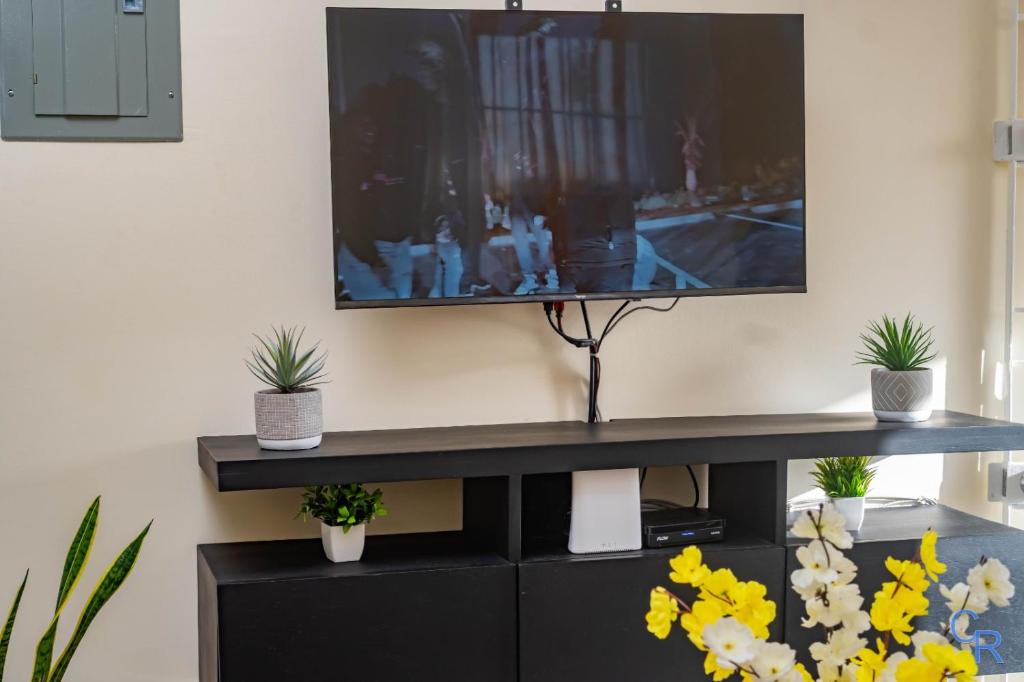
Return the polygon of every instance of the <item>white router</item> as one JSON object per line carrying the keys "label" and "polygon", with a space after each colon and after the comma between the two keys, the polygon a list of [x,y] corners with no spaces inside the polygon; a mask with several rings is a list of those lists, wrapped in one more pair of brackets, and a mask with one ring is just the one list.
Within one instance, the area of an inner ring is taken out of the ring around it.
{"label": "white router", "polygon": [[627,469],[572,472],[572,502],[568,550],[575,554],[639,550],[642,545],[640,482],[638,468]]}

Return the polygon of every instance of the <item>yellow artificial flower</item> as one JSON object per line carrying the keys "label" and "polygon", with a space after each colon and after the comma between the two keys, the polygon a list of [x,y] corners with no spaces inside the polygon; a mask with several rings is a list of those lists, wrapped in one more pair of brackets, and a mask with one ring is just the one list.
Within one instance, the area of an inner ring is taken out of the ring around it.
{"label": "yellow artificial flower", "polygon": [[647,630],[660,639],[665,639],[669,635],[672,625],[677,618],[680,610],[676,599],[662,587],[653,588],[650,594],[650,611],[646,614]]}
{"label": "yellow artificial flower", "polygon": [[889,596],[895,601],[912,617],[918,617],[927,615],[929,610],[929,600],[921,593],[904,586],[902,589],[898,589],[898,582],[887,582],[882,584],[882,592]]}
{"label": "yellow artificial flower", "polygon": [[715,622],[725,615],[723,602],[716,601],[698,600],[693,604],[689,613],[683,614],[680,618],[680,623],[686,632],[691,642],[700,650],[706,650],[701,634],[705,626]]}
{"label": "yellow artificial flower", "polygon": [[886,658],[887,653],[883,640],[879,639],[876,642],[877,651],[868,648],[864,648],[850,661],[857,666],[856,676],[857,682],[875,682],[885,670],[887,665]]}
{"label": "yellow artificial flower", "polygon": [[928,588],[929,584],[925,573],[925,569],[919,563],[911,561],[899,561],[892,557],[887,557],[885,564],[887,569],[899,582],[903,586],[917,592],[922,593]]}
{"label": "yellow artificial flower", "polygon": [[945,669],[934,663],[929,661],[914,658],[899,664],[896,670],[896,682],[927,682],[945,680]]}
{"label": "yellow artificial flower", "polygon": [[705,674],[713,676],[714,682],[720,682],[732,676],[736,669],[732,666],[723,667],[719,665],[714,654],[709,651],[706,656],[704,666]]}
{"label": "yellow artificial flower", "polygon": [[765,585],[754,581],[738,583],[728,594],[729,598],[733,601],[733,606],[730,610],[736,619],[751,629],[755,637],[759,639],[767,639],[769,635],[768,626],[776,619],[776,603],[766,599],[767,589]]}
{"label": "yellow artificial flower", "polygon": [[719,569],[714,571],[703,580],[700,586],[700,597],[704,599],[728,599],[728,594],[737,586],[738,582],[736,577],[730,569]]}
{"label": "yellow artificial flower", "polygon": [[913,627],[910,623],[912,616],[906,613],[901,604],[885,592],[878,592],[875,596],[875,600],[871,608],[870,615],[871,624],[880,632],[890,632],[897,642],[907,646],[911,640],[907,633],[913,632]]}
{"label": "yellow artificial flower", "polygon": [[944,574],[947,569],[947,565],[938,561],[936,550],[937,538],[936,532],[929,530],[925,532],[922,539],[920,551],[921,559],[929,578],[934,582],[938,582],[938,576]]}
{"label": "yellow artificial flower", "polygon": [[793,669],[798,672],[801,677],[801,682],[814,682],[812,675],[808,671],[805,666],[801,663],[796,663]]}
{"label": "yellow artificial flower", "polygon": [[727,591],[727,595],[737,608],[741,608],[748,603],[762,600],[767,594],[767,587],[764,585],[755,581],[749,581],[745,582],[737,582]]}
{"label": "yellow artificial flower", "polygon": [[977,665],[972,651],[968,649],[962,650],[955,649],[951,644],[943,644],[929,643],[922,646],[922,654],[926,660],[940,667],[947,673],[954,676],[957,682],[972,682],[977,674]]}
{"label": "yellow artificial flower", "polygon": [[710,570],[702,561],[702,553],[697,547],[691,545],[681,553],[669,561],[672,571],[669,576],[672,581],[681,584],[688,584],[697,588],[710,574]]}

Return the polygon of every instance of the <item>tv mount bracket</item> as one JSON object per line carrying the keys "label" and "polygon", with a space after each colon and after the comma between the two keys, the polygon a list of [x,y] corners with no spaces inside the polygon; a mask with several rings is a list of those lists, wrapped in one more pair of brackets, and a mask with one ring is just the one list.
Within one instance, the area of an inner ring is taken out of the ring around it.
{"label": "tv mount bracket", "polygon": [[[605,0],[605,10],[609,12],[622,12],[623,8],[623,0]],[[521,11],[523,8],[524,0],[506,0],[506,10],[513,11]]]}

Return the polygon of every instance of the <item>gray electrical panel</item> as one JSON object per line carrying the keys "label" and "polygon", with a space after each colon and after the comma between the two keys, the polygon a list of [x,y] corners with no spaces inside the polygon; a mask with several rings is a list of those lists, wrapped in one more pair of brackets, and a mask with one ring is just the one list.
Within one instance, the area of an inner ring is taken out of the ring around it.
{"label": "gray electrical panel", "polygon": [[0,135],[7,140],[95,140],[180,141],[182,137],[179,0],[0,0]]}

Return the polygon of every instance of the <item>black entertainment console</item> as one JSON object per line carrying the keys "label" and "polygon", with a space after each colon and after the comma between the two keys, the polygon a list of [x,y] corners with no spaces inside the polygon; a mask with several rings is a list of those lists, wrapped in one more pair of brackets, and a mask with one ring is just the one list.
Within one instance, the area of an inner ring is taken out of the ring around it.
{"label": "black entertainment console", "polygon": [[[202,437],[198,443],[199,464],[220,491],[280,488],[312,484],[463,478],[463,531],[371,537],[362,562],[335,565],[324,559],[318,539],[207,545],[198,547],[200,679],[204,682],[286,682],[311,679],[394,681],[509,682],[703,679],[702,658],[682,636],[659,642],[644,630],[649,588],[667,581],[667,560],[680,550],[675,547],[583,556],[568,554],[561,532],[568,507],[568,471],[708,463],[710,509],[728,521],[726,540],[703,546],[707,561],[766,584],[780,608],[773,635],[799,644],[809,635],[799,626],[800,605],[786,585],[795,557],[785,529],[786,461],[829,455],[955,453],[1024,449],[1024,425],[941,411],[919,424],[879,423],[869,414],[768,415],[627,420],[604,423],[540,423],[325,434],[321,448],[295,453],[260,451],[253,436]],[[909,554],[924,528],[932,527],[940,534],[940,552],[956,580],[983,554],[1001,557],[1017,577],[1024,574],[1024,533],[942,506],[870,511],[852,556],[861,564],[864,592],[877,590],[886,554]],[[982,669],[987,674],[1024,671],[1024,641],[1007,635],[1001,652],[1007,665]],[[988,614],[985,627],[1012,634],[1024,631],[1024,610],[1011,608]]]}

